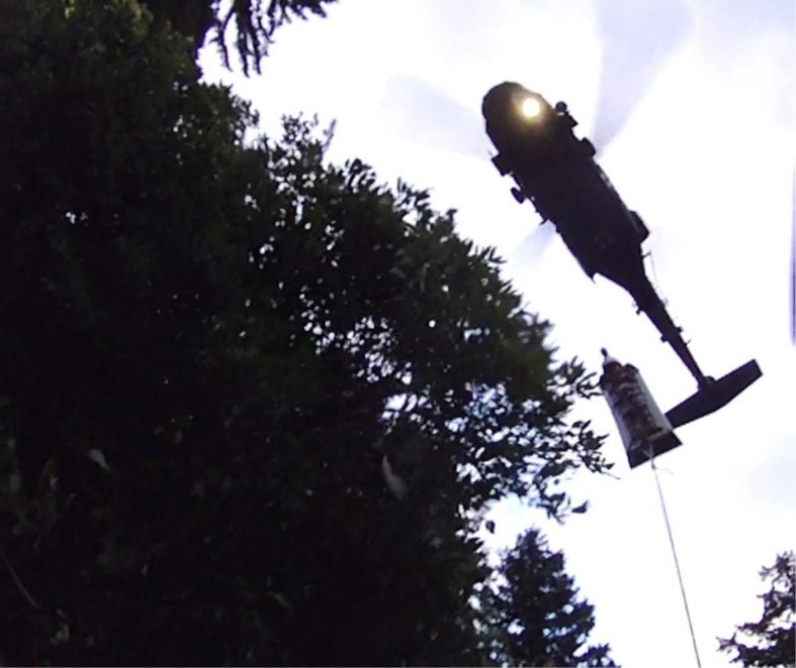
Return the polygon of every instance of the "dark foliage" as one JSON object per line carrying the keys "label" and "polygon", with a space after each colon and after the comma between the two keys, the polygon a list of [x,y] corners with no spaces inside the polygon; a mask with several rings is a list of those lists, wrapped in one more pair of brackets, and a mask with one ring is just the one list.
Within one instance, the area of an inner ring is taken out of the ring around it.
{"label": "dark foliage", "polygon": [[228,42],[228,31],[235,35],[234,42],[244,73],[248,74],[252,67],[257,73],[278,28],[295,18],[305,19],[312,15],[325,17],[325,6],[337,0],[232,0],[224,4],[223,12],[220,0],[143,0],[153,14],[157,25],[168,22],[172,28],[191,38],[196,52],[203,44],[207,36],[217,46],[226,66],[230,66]]}
{"label": "dark foliage", "polygon": [[594,626],[593,607],[585,600],[580,599],[572,578],[566,574],[563,553],[551,551],[537,529],[531,529],[519,538],[514,548],[505,554],[499,572],[500,576],[492,588],[485,588],[483,599],[491,627],[491,658],[500,664],[515,666],[616,666],[608,654],[610,650],[608,645],[587,646],[588,637]]}
{"label": "dark foliage", "polygon": [[741,663],[746,667],[791,666],[796,665],[796,574],[796,556],[790,551],[778,555],[774,565],[761,569],[761,579],[770,583],[770,590],[761,596],[764,608],[761,620],[740,625],[729,639],[719,639],[720,650],[732,655],[732,661]]}
{"label": "dark foliage", "polygon": [[[0,375],[0,656],[14,664],[101,665],[469,665],[484,661],[470,596],[489,577],[480,543],[471,536],[475,514],[486,501],[514,492],[558,515],[568,506],[556,483],[575,468],[604,469],[599,439],[585,425],[565,419],[573,399],[594,393],[593,383],[578,362],[553,363],[545,338],[550,326],[522,309],[519,297],[499,275],[499,259],[456,235],[453,215],[433,212],[425,194],[403,184],[387,189],[358,159],[336,167],[323,158],[329,136],[301,119],[286,119],[282,138],[242,142],[254,115],[225,89],[201,84],[183,37],[153,25],[134,0],[31,0],[0,4]],[[409,492],[401,504],[387,493],[379,464],[386,454],[407,481]]]}

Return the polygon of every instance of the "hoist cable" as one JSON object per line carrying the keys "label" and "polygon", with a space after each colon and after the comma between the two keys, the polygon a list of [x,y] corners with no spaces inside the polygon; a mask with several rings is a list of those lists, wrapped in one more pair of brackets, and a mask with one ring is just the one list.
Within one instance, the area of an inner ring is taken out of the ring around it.
{"label": "hoist cable", "polygon": [[651,452],[650,462],[653,470],[657,489],[660,500],[667,532],[673,556],[680,589],[692,642],[696,661],[698,668],[701,668],[701,663],[688,602],[677,555],[672,532],[659,479],[657,465],[656,467],[654,453]]}

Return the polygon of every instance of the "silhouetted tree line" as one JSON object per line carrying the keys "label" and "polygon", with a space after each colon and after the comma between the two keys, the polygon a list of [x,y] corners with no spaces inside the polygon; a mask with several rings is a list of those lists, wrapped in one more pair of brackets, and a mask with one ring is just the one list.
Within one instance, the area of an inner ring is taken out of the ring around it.
{"label": "silhouetted tree line", "polygon": [[[0,653],[4,663],[47,665],[532,665],[610,665],[605,647],[588,647],[593,609],[579,597],[560,555],[549,551],[534,531],[523,537],[498,571],[488,566],[478,532],[485,503],[516,493],[555,516],[566,516],[570,502],[557,483],[578,467],[603,472],[602,438],[567,416],[574,399],[595,393],[593,381],[578,361],[553,362],[548,323],[522,309],[520,296],[499,275],[499,257],[456,235],[453,213],[434,212],[425,193],[402,183],[389,189],[359,159],[333,166],[324,158],[331,134],[301,118],[285,118],[283,135],[243,142],[256,117],[249,105],[221,87],[202,84],[185,34],[197,45],[219,20],[214,3],[149,2],[149,11],[133,0],[5,0],[0,5],[0,460]],[[258,63],[274,30],[288,15],[321,11],[321,2],[233,3],[240,33],[236,43],[244,62]],[[400,500],[387,488],[384,463],[403,486]]]}
{"label": "silhouetted tree line", "polygon": [[740,663],[746,667],[761,667],[792,666],[796,665],[796,557],[792,550],[777,555],[774,565],[761,569],[760,578],[769,584],[769,590],[760,596],[763,603],[763,612],[759,621],[745,623],[738,626],[730,638],[719,639],[719,649],[732,657],[730,661]]}

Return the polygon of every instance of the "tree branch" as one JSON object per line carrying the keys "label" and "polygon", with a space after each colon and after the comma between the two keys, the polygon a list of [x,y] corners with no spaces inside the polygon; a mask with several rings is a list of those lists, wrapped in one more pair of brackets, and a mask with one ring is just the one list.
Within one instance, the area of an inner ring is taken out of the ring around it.
{"label": "tree branch", "polygon": [[0,549],[0,558],[20,591],[28,602],[35,610],[39,611],[42,609],[26,588],[19,577],[3,551]]}

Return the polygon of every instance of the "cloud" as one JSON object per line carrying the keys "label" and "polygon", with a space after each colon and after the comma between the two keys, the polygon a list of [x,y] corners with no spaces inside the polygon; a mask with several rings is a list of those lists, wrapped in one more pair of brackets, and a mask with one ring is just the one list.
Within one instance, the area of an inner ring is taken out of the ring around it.
{"label": "cloud", "polygon": [[[469,61],[482,61],[494,56],[500,49],[502,40],[505,39],[505,17],[515,12],[517,8],[512,0],[493,0],[489,3],[478,0],[436,0],[432,3],[420,2],[417,8],[421,16],[426,19],[429,32],[433,35],[435,48],[446,60],[463,58]],[[473,30],[474,25],[478,27],[477,31]]]}
{"label": "cloud", "polygon": [[776,34],[788,37],[792,44],[796,17],[796,5],[788,0],[774,0],[767,2],[759,2],[755,0],[735,0],[729,5],[723,0],[691,0],[695,14],[699,19],[699,42],[701,47],[713,55],[725,58],[743,58],[744,52],[750,41],[761,35],[770,36]]}

